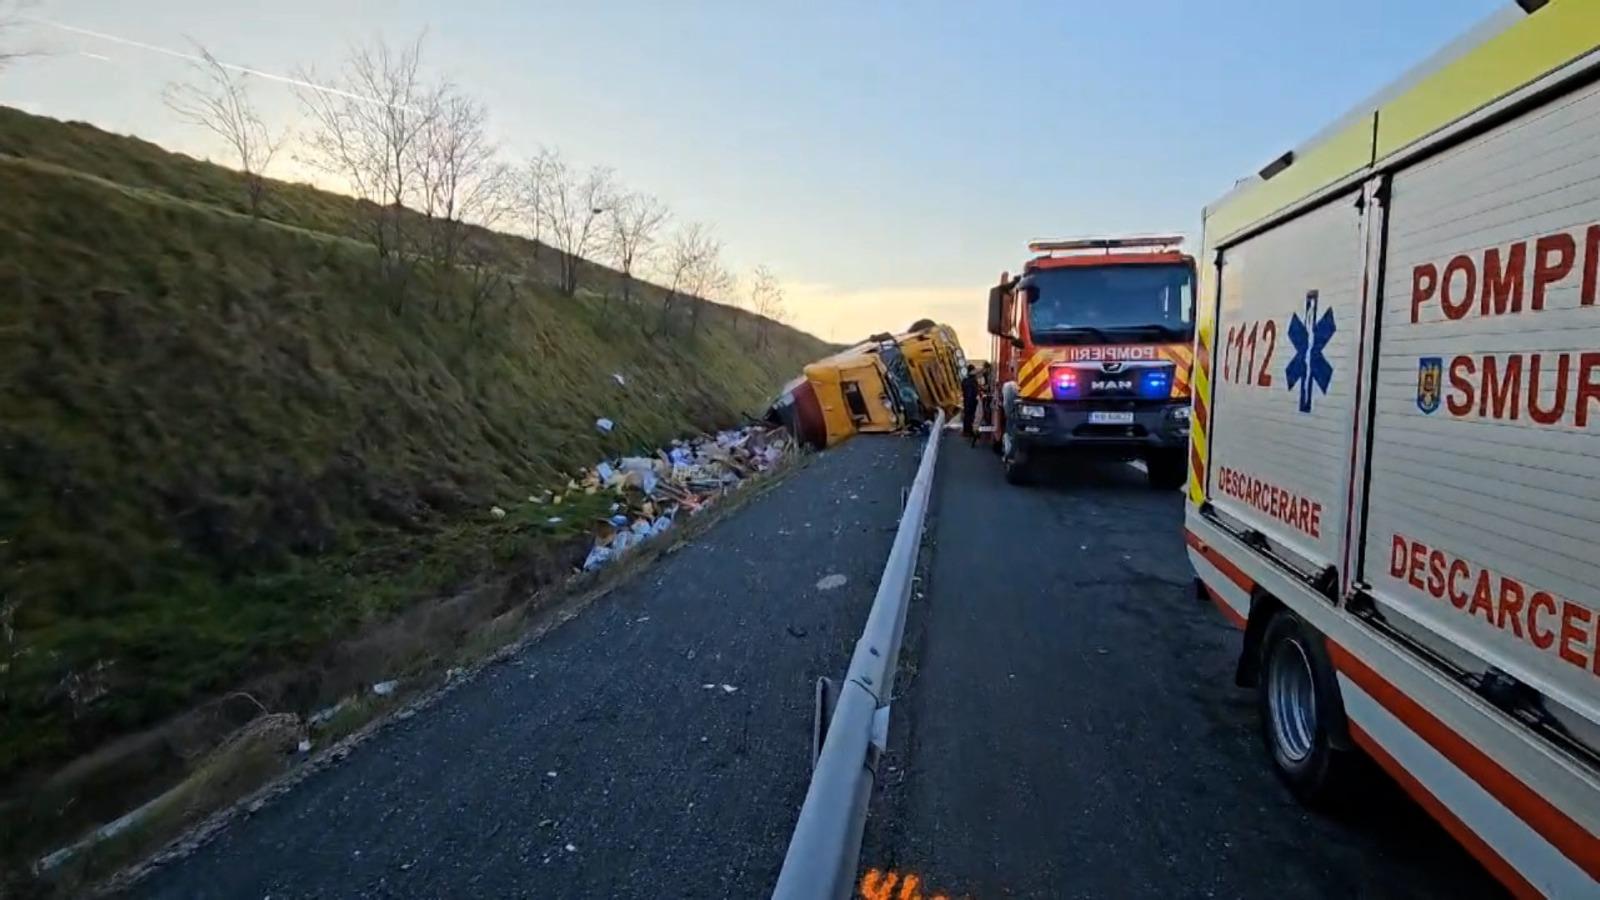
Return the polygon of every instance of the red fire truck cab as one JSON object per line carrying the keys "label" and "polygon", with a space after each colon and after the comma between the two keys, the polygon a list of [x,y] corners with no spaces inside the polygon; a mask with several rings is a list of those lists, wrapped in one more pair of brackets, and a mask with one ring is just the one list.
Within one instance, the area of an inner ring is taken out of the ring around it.
{"label": "red fire truck cab", "polygon": [[999,403],[992,403],[994,432],[1008,482],[1024,484],[1042,457],[1078,453],[1144,461],[1152,487],[1179,488],[1186,478],[1194,308],[1195,260],[1178,249],[1183,238],[1165,235],[1034,241],[1028,247],[1035,255],[1017,278],[1004,274],[990,293],[988,313]]}

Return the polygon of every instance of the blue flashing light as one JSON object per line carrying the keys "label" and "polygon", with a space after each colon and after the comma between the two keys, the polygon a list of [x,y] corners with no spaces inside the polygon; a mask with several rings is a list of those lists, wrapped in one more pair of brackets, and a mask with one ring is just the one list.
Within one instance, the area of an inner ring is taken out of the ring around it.
{"label": "blue flashing light", "polygon": [[1163,399],[1169,397],[1172,386],[1172,371],[1169,367],[1146,368],[1141,375],[1139,386],[1139,397],[1147,399]]}

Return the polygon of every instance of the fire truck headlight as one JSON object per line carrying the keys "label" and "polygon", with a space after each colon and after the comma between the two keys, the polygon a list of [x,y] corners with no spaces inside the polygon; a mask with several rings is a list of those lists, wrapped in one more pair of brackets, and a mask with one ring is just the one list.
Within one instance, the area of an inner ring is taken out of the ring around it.
{"label": "fire truck headlight", "polygon": [[1022,404],[1017,407],[1019,418],[1029,418],[1040,419],[1045,417],[1046,411],[1043,406],[1030,404]]}
{"label": "fire truck headlight", "polygon": [[1180,406],[1170,410],[1169,415],[1172,419],[1185,422],[1190,421],[1191,411],[1190,406]]}

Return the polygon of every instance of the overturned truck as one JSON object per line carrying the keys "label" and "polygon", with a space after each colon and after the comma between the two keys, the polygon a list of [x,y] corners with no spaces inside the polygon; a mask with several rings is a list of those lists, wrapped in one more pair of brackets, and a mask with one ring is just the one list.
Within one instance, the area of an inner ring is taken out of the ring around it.
{"label": "overturned truck", "polygon": [[951,416],[960,408],[960,372],[965,360],[952,328],[923,319],[902,335],[879,334],[838,353],[806,366],[801,375],[787,384],[768,409],[767,420],[788,427],[800,443],[818,450],[832,447],[858,433],[888,433],[930,420],[939,410]]}

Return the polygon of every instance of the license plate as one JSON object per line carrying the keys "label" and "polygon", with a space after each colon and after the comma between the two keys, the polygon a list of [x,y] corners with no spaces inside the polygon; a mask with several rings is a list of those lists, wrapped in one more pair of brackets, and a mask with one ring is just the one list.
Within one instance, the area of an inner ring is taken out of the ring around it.
{"label": "license plate", "polygon": [[1095,411],[1090,413],[1089,420],[1090,424],[1132,424],[1134,420],[1134,413],[1130,411]]}

